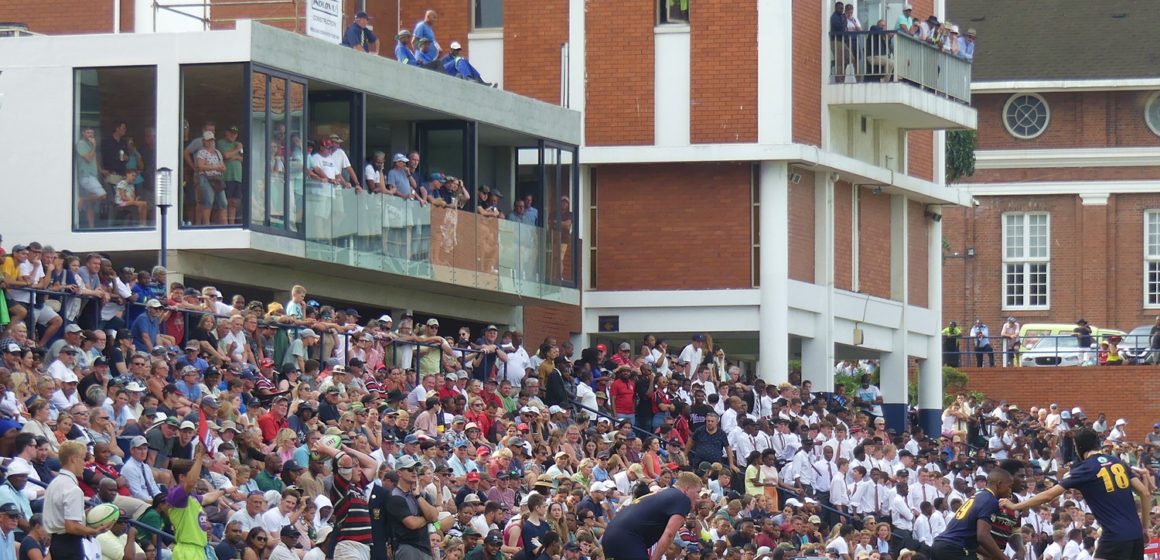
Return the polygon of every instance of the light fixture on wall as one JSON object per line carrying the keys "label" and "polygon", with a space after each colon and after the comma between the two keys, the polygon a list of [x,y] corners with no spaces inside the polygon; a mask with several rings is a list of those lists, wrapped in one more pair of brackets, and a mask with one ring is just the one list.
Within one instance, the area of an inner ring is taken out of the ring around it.
{"label": "light fixture on wall", "polygon": [[167,216],[168,210],[172,205],[172,169],[165,167],[157,168],[155,175],[156,189],[156,204],[160,211],[160,248],[158,261],[160,266],[166,267],[167,241]]}
{"label": "light fixture on wall", "polygon": [[872,190],[872,194],[877,196],[878,195],[882,194],[883,192],[882,186],[878,185],[875,185]]}

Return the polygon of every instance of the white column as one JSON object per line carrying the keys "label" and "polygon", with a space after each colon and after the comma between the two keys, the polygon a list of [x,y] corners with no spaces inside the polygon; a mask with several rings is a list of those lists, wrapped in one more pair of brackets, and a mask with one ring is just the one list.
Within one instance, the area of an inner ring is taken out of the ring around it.
{"label": "white column", "polygon": [[762,144],[789,144],[792,138],[792,79],[793,75],[792,44],[794,19],[791,0],[762,0],[757,3],[757,33],[758,63],[757,67],[758,91],[758,142]]}
{"label": "white column", "polygon": [[[585,0],[569,0],[569,84],[569,96],[570,108],[583,113],[585,107],[586,45],[586,11]],[[584,119],[581,119],[581,138],[583,138],[584,124]]]}
{"label": "white column", "polygon": [[[162,224],[159,208],[154,208],[160,228],[167,228],[169,248],[167,258],[167,264],[171,272],[184,270],[173,266],[180,266],[180,261],[175,259],[174,240],[180,224],[182,192],[181,187],[182,179],[180,155],[184,146],[181,142],[182,135],[181,120],[182,110],[181,101],[183,97],[181,87],[180,66],[175,63],[170,64],[158,64],[156,72],[156,119],[155,123],[156,153],[156,168],[169,167],[172,171],[170,190],[170,198],[173,205],[167,212],[167,223]],[[158,230],[157,245],[149,248],[160,248],[160,230]],[[154,197],[156,192],[156,184],[145,187],[154,190]]]}
{"label": "white column", "polygon": [[831,392],[833,388],[833,370],[835,362],[833,307],[835,242],[834,225],[834,184],[829,173],[815,172],[815,182],[814,283],[824,289],[824,297],[816,317],[815,336],[811,339],[804,339],[802,347],[802,379],[812,381],[814,391]]}
{"label": "white column", "polygon": [[921,362],[919,368],[918,393],[919,422],[928,435],[937,433],[940,426],[940,416],[943,403],[942,366],[942,354],[940,333],[942,305],[942,221],[928,220],[928,296],[929,308],[933,317],[933,325],[927,345],[927,358]]}
{"label": "white column", "polygon": [[783,161],[763,161],[760,165],[758,185],[760,196],[760,314],[759,351],[762,364],[758,374],[768,382],[779,383],[788,381],[789,340],[788,336],[788,181],[787,164]]}
{"label": "white column", "polygon": [[[900,431],[904,426],[906,414],[908,375],[907,320],[905,310],[900,322],[893,332],[891,352],[882,354],[881,363],[880,387],[883,394],[884,412],[889,426]],[[891,284],[891,299],[901,302],[905,306],[907,302],[908,238],[908,209],[906,197],[899,195],[891,195],[891,232],[890,236]]]}

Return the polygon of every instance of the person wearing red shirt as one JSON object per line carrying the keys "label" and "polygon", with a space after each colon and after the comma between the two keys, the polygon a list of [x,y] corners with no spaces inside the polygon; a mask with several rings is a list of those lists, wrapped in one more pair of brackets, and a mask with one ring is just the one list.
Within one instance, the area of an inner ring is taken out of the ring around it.
{"label": "person wearing red shirt", "polygon": [[280,396],[275,398],[269,411],[258,419],[258,425],[262,433],[263,442],[268,444],[274,441],[277,435],[280,430],[290,428],[287,418],[288,408],[288,399],[284,396]]}
{"label": "person wearing red shirt", "polygon": [[440,400],[457,397],[461,394],[457,388],[456,384],[459,378],[457,372],[449,372],[445,374],[444,383],[438,390],[438,395]]}
{"label": "person wearing red shirt", "polygon": [[611,361],[618,366],[634,366],[634,361],[631,352],[631,345],[627,342],[622,342],[619,346],[617,353],[611,357]]}
{"label": "person wearing red shirt", "polygon": [[636,388],[631,376],[632,372],[628,367],[622,366],[615,371],[616,378],[611,385],[611,395],[615,417],[619,420],[628,420],[635,425]]}

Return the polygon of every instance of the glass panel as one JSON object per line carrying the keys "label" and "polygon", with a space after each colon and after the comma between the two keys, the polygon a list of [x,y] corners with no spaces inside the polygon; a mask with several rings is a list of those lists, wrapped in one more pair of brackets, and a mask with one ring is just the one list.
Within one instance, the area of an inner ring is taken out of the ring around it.
{"label": "glass panel", "polygon": [[277,229],[287,229],[288,196],[286,159],[287,147],[286,96],[287,82],[284,78],[271,77],[269,81],[269,107],[268,116],[270,131],[270,137],[267,143],[267,152],[268,178],[270,226]]}
{"label": "glass panel", "polygon": [[1023,218],[1026,216],[1021,215],[1009,215],[1005,216],[1006,240],[1005,253],[1007,259],[1015,259],[1022,258],[1024,254],[1024,242],[1023,238],[1024,228]]}
{"label": "glass panel", "polygon": [[659,0],[659,23],[673,23],[684,24],[689,22],[689,0]]}
{"label": "glass panel", "polygon": [[475,0],[475,14],[474,23],[476,29],[503,28],[503,0]]}
{"label": "glass panel", "polygon": [[306,155],[303,139],[306,133],[305,106],[305,87],[303,83],[291,82],[288,113],[289,117],[288,124],[289,134],[288,143],[285,149],[287,154],[286,165],[289,197],[289,217],[287,221],[290,231],[301,232],[303,228],[303,204],[304,200],[305,160]]}
{"label": "glass panel", "polygon": [[1160,262],[1151,261],[1147,263],[1147,289],[1146,300],[1148,305],[1155,305],[1160,304]]}
{"label": "glass panel", "polygon": [[[244,202],[250,197],[245,184],[244,161],[247,155],[246,134],[248,126],[245,122],[245,64],[233,64],[189,65],[182,67],[182,114],[188,130],[184,157],[186,186],[182,200],[182,214],[185,225],[202,226],[241,225],[245,214]],[[207,132],[213,132],[212,140],[207,139]]]}
{"label": "glass panel", "polygon": [[1045,307],[1048,303],[1048,264],[1033,264],[1029,266],[1029,283],[1028,287],[1029,297],[1028,305],[1034,307]]}
{"label": "glass panel", "polygon": [[1028,246],[1028,258],[1048,258],[1048,216],[1045,214],[1033,214],[1028,216],[1029,227]]}
{"label": "glass panel", "polygon": [[458,177],[466,177],[466,164],[464,154],[464,130],[457,128],[452,129],[430,129],[426,131],[426,144],[422,147],[425,151],[422,155],[424,169],[428,175],[435,172],[439,172]]}
{"label": "glass panel", "polygon": [[259,147],[252,150],[250,163],[251,201],[251,225],[262,226],[268,224],[272,219],[271,193],[268,187],[270,179],[270,165],[267,166],[269,145],[267,138],[267,90],[268,76],[262,72],[251,72],[251,91],[250,110],[251,114],[250,133],[251,145]]}
{"label": "glass panel", "polygon": [[152,67],[77,69],[74,74],[74,138],[74,227],[79,230],[115,228],[152,228],[155,224],[155,192],[154,173],[155,165],[156,68]]}

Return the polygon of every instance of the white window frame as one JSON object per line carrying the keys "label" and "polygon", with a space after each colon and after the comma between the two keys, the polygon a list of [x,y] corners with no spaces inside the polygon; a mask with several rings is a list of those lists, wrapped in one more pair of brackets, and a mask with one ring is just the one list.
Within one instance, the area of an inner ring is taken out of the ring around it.
{"label": "white window frame", "polygon": [[[1051,109],[1050,105],[1044,97],[1036,93],[1028,92],[1017,92],[1009,97],[1005,103],[1002,110],[1001,117],[1004,127],[1012,137],[1023,140],[1029,140],[1037,138],[1047,131],[1051,123]],[[1030,135],[1025,135],[1017,133],[1010,127],[1007,117],[1008,110],[1014,101],[1024,96],[1038,99],[1045,109],[1046,115],[1046,119],[1042,128],[1034,134]]]}
{"label": "white window frame", "polygon": [[1155,92],[1149,96],[1144,109],[1144,120],[1149,129],[1156,135],[1160,136],[1160,122],[1153,123],[1149,118],[1149,115],[1152,109],[1158,104],[1160,104],[1160,92]]}
{"label": "white window frame", "polygon": [[1155,252],[1150,245],[1149,234],[1149,221],[1155,221],[1158,228],[1160,228],[1160,209],[1151,209],[1144,212],[1143,223],[1143,272],[1142,285],[1143,291],[1142,304],[1145,309],[1160,309],[1160,286],[1156,291],[1156,302],[1150,302],[1149,269],[1154,266],[1160,271],[1160,241],[1157,242]]}
{"label": "white window frame", "polygon": [[[1051,276],[1050,258],[1051,254],[1051,223],[1050,214],[1046,212],[1012,212],[1001,214],[1001,271],[1001,292],[1000,296],[1003,310],[1050,310]],[[1047,234],[1045,256],[1029,257],[1030,221],[1031,216],[1041,216],[1045,218]],[[1045,302],[1040,305],[1027,304],[1030,298],[1030,265],[1045,265],[1046,287]],[[1024,266],[1023,275],[1023,281],[1024,289],[1022,305],[1013,305],[1008,303],[1008,278],[1007,269],[1009,265],[1020,265]],[[1008,257],[1008,220],[1014,217],[1020,217],[1022,221],[1022,244],[1023,254],[1019,257]]]}
{"label": "white window frame", "polygon": [[[502,33],[504,27],[501,21],[501,26],[493,27],[480,27],[476,26],[476,12],[479,8],[480,0],[471,0],[471,28],[472,32],[478,31],[481,32],[498,32]],[[504,8],[506,11],[506,6]],[[501,34],[500,38],[502,38]]]}

